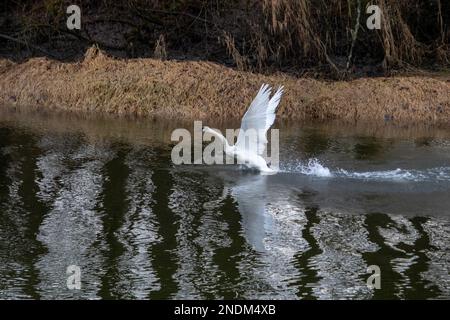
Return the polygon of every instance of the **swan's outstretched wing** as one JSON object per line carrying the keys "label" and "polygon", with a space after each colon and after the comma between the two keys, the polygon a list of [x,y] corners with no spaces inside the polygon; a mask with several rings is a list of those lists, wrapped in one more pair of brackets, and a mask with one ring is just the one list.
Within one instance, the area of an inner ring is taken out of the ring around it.
{"label": "swan's outstretched wing", "polygon": [[247,150],[251,147],[246,142],[245,134],[249,132],[249,128],[255,131],[257,136],[257,149],[254,149],[255,145],[250,148],[256,151],[260,155],[263,153],[267,143],[267,139],[266,134],[269,128],[271,127],[275,120],[275,115],[276,109],[279,104],[283,91],[283,87],[279,87],[275,94],[269,100],[271,89],[267,84],[263,84],[258,93],[252,102],[249,108],[242,118],[241,126],[235,147],[242,150]]}

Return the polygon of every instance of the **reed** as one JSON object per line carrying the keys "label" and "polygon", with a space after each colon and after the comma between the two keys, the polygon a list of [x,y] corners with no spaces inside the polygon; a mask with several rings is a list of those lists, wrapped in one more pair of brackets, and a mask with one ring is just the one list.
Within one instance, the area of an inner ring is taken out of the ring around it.
{"label": "reed", "polygon": [[[13,57],[16,50],[31,51],[27,56],[40,55],[46,50],[64,59],[80,59],[87,48],[95,44],[112,55],[120,57],[157,57],[163,59],[193,58],[231,64],[241,70],[251,70],[260,72],[287,71],[297,74],[328,74],[340,77],[357,73],[375,74],[419,68],[447,68],[450,64],[450,2],[442,0],[235,0],[228,1],[204,0],[179,0],[169,1],[147,0],[94,1],[82,0],[76,1],[82,9],[83,27],[80,32],[68,32],[65,26],[65,8],[74,1],[66,0],[31,0],[4,4],[2,31],[9,38],[0,38],[3,48],[0,55]],[[366,26],[366,7],[371,4],[378,5],[382,11],[381,30],[368,30]],[[37,46],[43,46],[41,51],[31,50]],[[18,39],[15,43],[10,38]]]}

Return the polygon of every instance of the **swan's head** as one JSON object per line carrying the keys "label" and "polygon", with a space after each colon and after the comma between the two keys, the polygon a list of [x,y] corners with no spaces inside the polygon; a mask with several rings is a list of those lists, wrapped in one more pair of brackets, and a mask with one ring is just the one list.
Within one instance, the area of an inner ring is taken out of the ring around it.
{"label": "swan's head", "polygon": [[206,126],[204,126],[202,130],[204,133],[208,133],[207,132],[211,133],[213,131],[214,132],[210,127]]}

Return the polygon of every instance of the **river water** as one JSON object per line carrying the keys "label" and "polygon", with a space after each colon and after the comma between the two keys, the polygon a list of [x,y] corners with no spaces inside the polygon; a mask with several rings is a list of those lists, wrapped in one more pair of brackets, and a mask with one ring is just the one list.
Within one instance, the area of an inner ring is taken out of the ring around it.
{"label": "river water", "polygon": [[[350,126],[277,123],[280,132],[280,173],[265,177],[233,166],[172,165],[170,135],[173,129],[182,126],[189,128],[192,124],[155,120],[111,119],[37,113],[7,112],[0,116],[0,299],[107,298],[142,299],[223,299],[349,299],[450,298],[450,130],[422,127],[401,127],[391,124]],[[71,265],[79,266],[81,273],[81,290],[69,289],[67,268]],[[378,266],[380,271],[380,289],[368,288],[369,266]]]}

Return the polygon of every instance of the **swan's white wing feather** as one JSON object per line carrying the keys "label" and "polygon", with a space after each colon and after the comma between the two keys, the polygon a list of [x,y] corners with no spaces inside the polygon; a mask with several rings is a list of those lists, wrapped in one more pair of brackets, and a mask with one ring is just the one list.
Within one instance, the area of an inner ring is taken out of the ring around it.
{"label": "swan's white wing feather", "polygon": [[271,91],[271,89],[267,84],[263,84],[258,93],[252,102],[249,108],[242,118],[240,131],[235,147],[242,150],[249,150],[248,141],[246,146],[245,132],[249,133],[249,129],[255,130],[257,137],[257,149],[254,149],[255,145],[250,149],[257,151],[258,154],[262,154],[268,141],[266,135],[267,131],[271,127],[275,120],[275,115],[276,109],[279,104],[283,91],[283,87],[279,87],[278,89],[271,99],[269,99]]}

